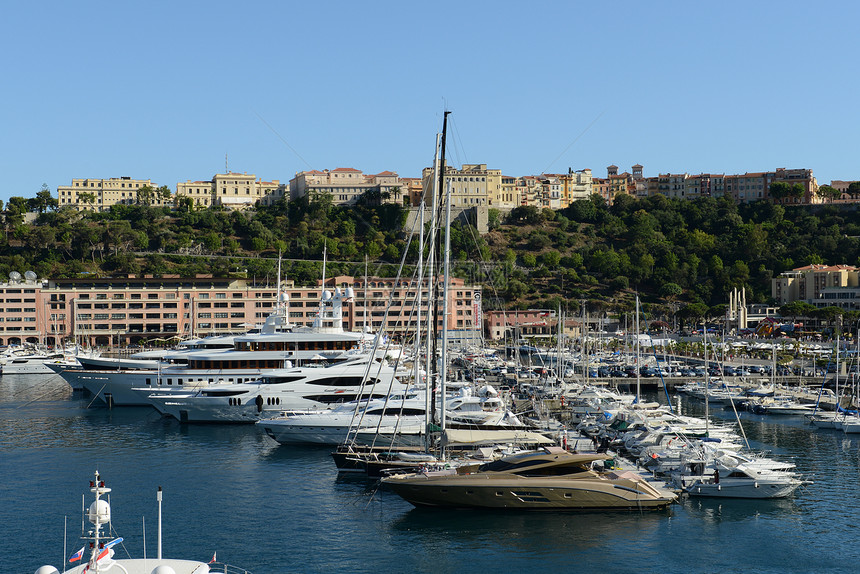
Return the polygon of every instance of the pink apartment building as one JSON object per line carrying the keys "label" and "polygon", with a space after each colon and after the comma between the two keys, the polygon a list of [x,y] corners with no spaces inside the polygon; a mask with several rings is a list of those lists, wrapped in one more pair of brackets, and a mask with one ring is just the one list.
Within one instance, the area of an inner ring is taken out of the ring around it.
{"label": "pink apartment building", "polygon": [[[91,346],[122,346],[163,341],[183,337],[244,332],[254,325],[263,323],[267,315],[275,308],[277,296],[275,285],[256,284],[251,280],[198,276],[193,278],[165,275],[161,277],[139,276],[11,281],[0,285],[0,346],[26,342],[41,343],[53,346],[74,341]],[[339,276],[327,280],[327,288],[353,288],[355,296],[344,307],[344,327],[349,330],[363,329],[367,310],[367,326],[376,331],[385,323],[387,333],[401,336],[413,330],[410,319],[417,289],[413,283],[387,278],[368,278],[365,292],[365,278]],[[472,286],[457,278],[451,280],[447,329],[472,330],[480,313],[480,286]],[[284,290],[289,296],[289,316],[297,325],[310,325],[319,308],[320,287],[297,287],[288,283]],[[426,289],[422,312],[427,313]]]}

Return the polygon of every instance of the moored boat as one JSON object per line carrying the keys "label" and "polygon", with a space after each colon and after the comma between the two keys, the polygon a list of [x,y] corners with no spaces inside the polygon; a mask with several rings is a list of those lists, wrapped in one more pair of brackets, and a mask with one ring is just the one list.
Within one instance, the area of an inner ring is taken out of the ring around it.
{"label": "moored boat", "polygon": [[545,447],[538,450],[516,454],[478,466],[464,466],[449,470],[398,475],[383,478],[382,483],[415,506],[548,510],[637,510],[666,508],[678,498],[675,493],[650,483],[641,476],[630,471],[618,472],[601,470],[597,463],[612,458],[607,454],[587,453],[575,454],[558,447]]}

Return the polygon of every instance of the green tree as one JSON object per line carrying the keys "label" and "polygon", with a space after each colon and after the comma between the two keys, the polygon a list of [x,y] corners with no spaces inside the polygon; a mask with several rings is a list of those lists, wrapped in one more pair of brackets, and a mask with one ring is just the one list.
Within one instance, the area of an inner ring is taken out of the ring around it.
{"label": "green tree", "polygon": [[816,194],[823,200],[832,202],[833,201],[840,198],[842,193],[841,191],[829,185],[823,185],[818,188]]}
{"label": "green tree", "polygon": [[138,204],[150,206],[155,196],[155,190],[149,185],[144,185],[137,189],[136,194],[136,199]]}
{"label": "green tree", "polygon": [[157,188],[154,192],[153,197],[159,199],[162,203],[167,204],[172,197],[172,190],[168,186],[164,185]]}
{"label": "green tree", "polygon": [[34,211],[38,211],[40,213],[44,213],[47,209],[56,210],[58,207],[58,201],[53,195],[47,184],[43,184],[41,189],[29,203],[29,207]]}
{"label": "green tree", "polygon": [[783,182],[773,182],[769,187],[769,193],[770,197],[780,201],[781,202],[790,195],[791,191],[791,187],[787,183]]}
{"label": "green tree", "polygon": [[682,288],[676,283],[669,282],[664,284],[660,289],[660,296],[667,300],[672,301],[678,298],[683,292]]}
{"label": "green tree", "polygon": [[777,309],[781,317],[791,317],[793,323],[796,322],[798,317],[812,317],[817,309],[815,306],[803,301],[797,301],[787,302],[786,304]]}

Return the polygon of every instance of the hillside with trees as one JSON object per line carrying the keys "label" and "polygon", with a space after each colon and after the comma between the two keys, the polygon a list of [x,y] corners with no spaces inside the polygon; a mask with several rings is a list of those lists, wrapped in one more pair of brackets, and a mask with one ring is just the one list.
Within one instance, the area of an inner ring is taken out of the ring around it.
{"label": "hillside with trees", "polygon": [[[732,288],[746,287],[748,302],[769,302],[771,279],[782,271],[813,263],[860,265],[860,216],[854,206],[795,206],[761,202],[739,206],[729,199],[672,200],[659,195],[642,200],[621,194],[610,207],[598,196],[576,202],[560,212],[522,206],[505,215],[490,209],[490,232],[481,236],[473,226],[457,222],[450,227],[454,274],[485,286],[484,305],[491,308],[556,308],[559,304],[576,313],[582,300],[593,310],[629,311],[637,291],[652,314],[693,318],[717,314]],[[172,210],[142,200],[136,205],[117,205],[102,213],[59,209],[46,187],[34,199],[11,198],[3,211],[3,233],[0,237],[0,274],[31,269],[44,278],[138,274],[241,276],[260,282],[274,283],[278,254],[283,254],[286,276],[300,284],[313,284],[321,275],[324,248],[328,258],[327,274],[364,275],[366,255],[371,275],[393,276],[408,246],[407,263],[417,262],[417,242],[408,243],[405,208],[366,195],[354,206],[335,206],[327,195],[318,195],[245,212],[195,208],[187,201]],[[23,223],[27,212],[36,214],[32,224]]]}

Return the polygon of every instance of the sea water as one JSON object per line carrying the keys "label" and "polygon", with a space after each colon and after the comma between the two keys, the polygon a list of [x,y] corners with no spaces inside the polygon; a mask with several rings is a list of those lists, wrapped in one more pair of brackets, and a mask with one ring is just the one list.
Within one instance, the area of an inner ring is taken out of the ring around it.
{"label": "sea water", "polygon": [[[666,512],[521,512],[417,509],[372,481],[338,475],[328,448],[280,446],[251,425],[181,425],[148,408],[105,408],[91,403],[91,396],[72,392],[60,378],[8,377],[0,377],[0,560],[6,572],[31,573],[46,563],[63,570],[63,560],[80,547],[82,505],[93,501],[87,487],[97,469],[110,488],[114,531],[132,557],[155,556],[157,549],[157,486],[163,487],[163,555],[208,562],[212,556],[256,574],[276,573],[389,572],[590,572],[854,572],[858,570],[858,486],[860,482],[860,438],[837,431],[812,429],[802,417],[771,417],[740,413],[753,448],[768,450],[773,457],[795,461],[799,472],[815,480],[791,498],[771,501],[686,498]],[[733,420],[731,411],[712,411],[713,418]],[[683,403],[692,414],[701,413],[701,403]]]}

